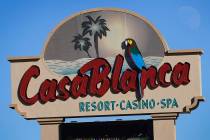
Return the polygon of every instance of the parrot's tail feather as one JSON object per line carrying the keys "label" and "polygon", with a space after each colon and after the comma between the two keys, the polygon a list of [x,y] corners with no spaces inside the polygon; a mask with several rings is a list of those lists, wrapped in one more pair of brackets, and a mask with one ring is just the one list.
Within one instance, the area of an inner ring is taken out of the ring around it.
{"label": "parrot's tail feather", "polygon": [[137,82],[136,95],[137,100],[141,100],[143,97],[143,95],[140,82],[141,80],[141,73],[138,74]]}

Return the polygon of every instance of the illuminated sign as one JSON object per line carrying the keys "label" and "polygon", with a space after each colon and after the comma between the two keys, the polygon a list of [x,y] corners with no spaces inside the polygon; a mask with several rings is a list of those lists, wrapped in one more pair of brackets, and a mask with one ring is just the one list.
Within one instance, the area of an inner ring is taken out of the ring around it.
{"label": "illuminated sign", "polygon": [[187,50],[171,51],[158,31],[144,18],[131,12],[114,9],[98,9],[80,13],[65,20],[55,28],[55,29],[50,35],[45,45],[42,55],[39,57],[20,57],[8,59],[11,63],[12,91],[12,102],[11,107],[16,109],[23,116],[28,119],[59,117],[93,116],[114,115],[145,114],[168,113],[182,113],[189,112],[197,106],[199,101],[203,100],[201,89],[201,74],[200,62],[201,50]]}

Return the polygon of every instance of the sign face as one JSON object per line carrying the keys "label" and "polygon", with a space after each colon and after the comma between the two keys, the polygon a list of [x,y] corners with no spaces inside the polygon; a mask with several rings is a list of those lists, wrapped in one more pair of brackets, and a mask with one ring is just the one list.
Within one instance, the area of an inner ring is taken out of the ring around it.
{"label": "sign face", "polygon": [[200,100],[203,100],[201,89],[201,78],[200,57],[203,52],[199,50],[171,51],[160,34],[145,18],[130,12],[116,9],[98,9],[80,13],[67,19],[60,24],[55,29],[50,35],[44,47],[43,54],[39,57],[22,57],[8,59],[11,63],[12,93],[12,102],[11,107],[16,109],[23,116],[28,119],[59,117],[97,116],[108,115],[150,114],[159,113],[180,113],[189,112],[197,106]]}

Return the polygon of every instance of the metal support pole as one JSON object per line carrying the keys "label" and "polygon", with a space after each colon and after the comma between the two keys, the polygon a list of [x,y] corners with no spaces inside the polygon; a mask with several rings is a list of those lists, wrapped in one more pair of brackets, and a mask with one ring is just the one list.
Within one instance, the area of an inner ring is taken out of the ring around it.
{"label": "metal support pole", "polygon": [[37,120],[41,126],[41,140],[59,140],[59,125],[64,122],[64,119],[62,118],[48,118],[44,119],[39,119]]}
{"label": "metal support pole", "polygon": [[178,114],[176,113],[172,113],[174,114],[154,114],[152,115],[153,123],[153,128],[154,140],[176,140],[176,125],[175,121],[176,121]]}

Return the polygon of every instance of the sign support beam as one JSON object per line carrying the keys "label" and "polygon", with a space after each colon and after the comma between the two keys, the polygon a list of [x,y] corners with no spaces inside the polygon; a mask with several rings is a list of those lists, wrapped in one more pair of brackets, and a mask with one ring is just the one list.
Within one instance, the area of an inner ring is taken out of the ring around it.
{"label": "sign support beam", "polygon": [[178,116],[178,114],[177,113],[174,113],[170,114],[154,114],[152,115],[153,123],[153,130],[154,140],[176,140],[176,122],[175,122]]}
{"label": "sign support beam", "polygon": [[64,118],[48,118],[46,119],[39,119],[37,120],[41,126],[41,140],[59,140],[59,125],[64,122]]}

